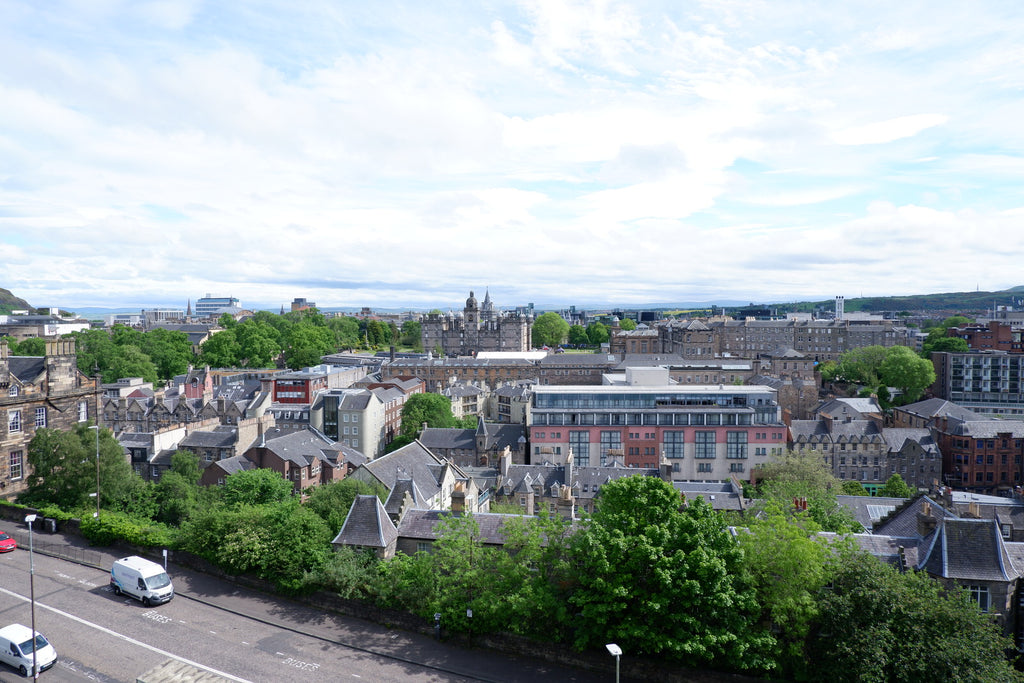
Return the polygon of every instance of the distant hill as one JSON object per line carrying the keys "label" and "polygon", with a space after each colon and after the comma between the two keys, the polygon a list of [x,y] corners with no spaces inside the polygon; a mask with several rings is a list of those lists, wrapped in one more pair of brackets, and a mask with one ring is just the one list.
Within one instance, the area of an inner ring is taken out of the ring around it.
{"label": "distant hill", "polygon": [[[927,294],[906,296],[846,298],[844,305],[845,311],[859,311],[870,312],[893,311],[977,314],[992,310],[993,306],[1011,306],[1017,309],[1024,305],[1024,286],[1017,286],[1006,290],[993,292],[985,291]],[[834,308],[834,299],[821,301],[784,304],[774,304],[779,307],[794,311],[810,311],[823,308],[830,309]]]}
{"label": "distant hill", "polygon": [[0,313],[8,314],[15,310],[26,310],[34,311],[34,309],[29,303],[22,299],[15,296],[8,290],[0,288]]}

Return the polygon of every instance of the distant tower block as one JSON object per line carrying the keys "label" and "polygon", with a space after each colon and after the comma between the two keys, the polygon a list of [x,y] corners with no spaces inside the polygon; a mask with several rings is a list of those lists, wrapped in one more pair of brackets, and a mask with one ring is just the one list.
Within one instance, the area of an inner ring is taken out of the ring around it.
{"label": "distant tower block", "polygon": [[838,321],[842,321],[844,317],[845,297],[841,296],[836,296],[835,301],[835,319]]}

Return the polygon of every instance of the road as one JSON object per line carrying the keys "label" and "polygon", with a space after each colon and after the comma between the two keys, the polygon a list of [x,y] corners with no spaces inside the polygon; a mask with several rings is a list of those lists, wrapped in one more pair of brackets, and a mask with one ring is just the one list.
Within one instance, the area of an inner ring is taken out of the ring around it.
{"label": "road", "polygon": [[[306,606],[243,589],[200,574],[170,568],[178,595],[167,604],[148,609],[132,599],[116,596],[108,589],[108,571],[36,553],[34,557],[35,627],[52,641],[58,653],[58,665],[39,676],[50,683],[61,681],[134,682],[136,676],[172,657],[236,681],[396,681],[427,682],[487,681],[558,681],[584,683],[609,680],[607,675],[562,668],[481,651],[457,649],[429,638],[322,612]],[[21,549],[0,556],[0,625],[17,622],[29,625],[31,619],[29,553]],[[0,663],[0,681],[26,680]]]}

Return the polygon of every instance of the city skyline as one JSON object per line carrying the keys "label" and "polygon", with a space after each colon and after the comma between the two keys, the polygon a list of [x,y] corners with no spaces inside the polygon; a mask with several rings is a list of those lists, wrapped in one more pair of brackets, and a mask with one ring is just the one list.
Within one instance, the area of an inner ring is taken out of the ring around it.
{"label": "city skyline", "polygon": [[1024,252],[1022,178],[1024,53],[1016,43],[1024,10],[1010,2],[824,6],[795,3],[525,2],[466,7],[455,5],[255,2],[236,7],[191,0],[30,3],[1,2],[0,145],[6,164],[0,179],[0,285],[35,305],[75,309],[180,306],[205,294],[238,297],[245,306],[272,310],[302,296],[324,308],[369,307],[426,308],[488,290],[499,308],[535,302],[593,306],[726,301],[761,303],[1004,289],[1020,284],[1014,269]]}

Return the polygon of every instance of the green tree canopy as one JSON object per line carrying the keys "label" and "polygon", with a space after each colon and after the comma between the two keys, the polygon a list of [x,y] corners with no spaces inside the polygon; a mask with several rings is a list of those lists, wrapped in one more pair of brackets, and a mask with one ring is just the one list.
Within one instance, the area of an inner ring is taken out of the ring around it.
{"label": "green tree canopy", "polygon": [[272,469],[258,468],[256,469],[239,471],[226,476],[224,485],[221,489],[224,503],[228,505],[259,505],[284,501],[293,496],[293,484]]}
{"label": "green tree canopy", "polygon": [[[773,462],[766,463],[757,470],[758,489],[761,499],[760,506],[766,507],[774,503],[778,509],[786,510],[788,515],[811,519],[821,530],[835,532],[858,532],[862,530],[850,511],[837,503],[836,496],[841,489],[841,482],[833,474],[817,451],[787,451]],[[792,505],[797,499],[807,501],[807,511],[798,510]]]}
{"label": "green tree canopy", "polygon": [[570,325],[558,314],[552,311],[548,311],[537,317],[533,323],[532,340],[534,347],[541,347],[545,346],[554,347],[562,343],[567,337]]}
{"label": "green tree canopy", "polygon": [[13,356],[44,356],[46,351],[46,341],[38,337],[32,337],[21,341],[13,340],[9,341],[9,353]]}
{"label": "green tree canopy", "polygon": [[908,486],[899,473],[893,473],[887,480],[885,484],[877,491],[877,495],[884,497],[907,498],[913,497],[916,493],[912,488]]}
{"label": "green tree canopy", "polygon": [[288,345],[285,351],[285,362],[288,367],[295,370],[316,365],[320,363],[323,356],[330,353],[335,349],[332,345],[332,335],[325,325],[321,326],[308,323],[301,323],[294,326],[290,332],[288,339]]}
{"label": "green tree canopy", "polygon": [[900,346],[894,346],[889,349],[884,360],[879,369],[880,378],[886,385],[900,389],[903,395],[900,399],[903,403],[909,403],[917,400],[923,393],[925,389],[935,382],[936,376],[932,362],[921,357],[908,347]]}
{"label": "green tree canopy", "polygon": [[575,324],[570,326],[568,334],[568,343],[577,346],[586,345],[590,343],[586,328],[579,324]]}
{"label": "green tree canopy", "polygon": [[834,373],[834,378],[838,381],[843,381],[873,387],[879,386],[879,374],[881,366],[887,356],[888,348],[878,345],[870,346],[854,348],[841,355]]}
{"label": "green tree canopy", "polygon": [[157,382],[159,377],[157,368],[150,357],[146,354],[137,345],[126,345],[120,347],[109,369],[103,373],[104,382],[115,382],[119,379],[130,377],[140,377],[146,382]]}
{"label": "green tree canopy", "polygon": [[591,344],[598,346],[609,342],[610,338],[610,332],[608,327],[604,323],[598,322],[592,322],[587,328],[587,336]]}
{"label": "green tree canopy", "polygon": [[401,328],[400,343],[406,346],[416,349],[422,349],[422,327],[419,321],[409,320],[403,322]]}
{"label": "green tree canopy", "polygon": [[200,365],[207,365],[213,368],[233,368],[241,366],[241,348],[233,329],[226,329],[212,335],[201,344],[199,361]]}
{"label": "green tree canopy", "polygon": [[624,318],[619,321],[619,325],[620,329],[624,331],[628,331],[635,330],[637,326],[637,322],[629,318]]}
{"label": "green tree canopy", "polygon": [[967,341],[959,337],[938,336],[933,340],[930,335],[922,345],[922,357],[929,359],[932,352],[949,352],[960,353],[969,351],[970,347]]}
{"label": "green tree canopy", "polygon": [[402,408],[401,435],[414,439],[419,433],[424,422],[428,427],[445,428],[451,428],[457,426],[457,422],[451,410],[451,402],[447,397],[434,393],[415,393],[408,398]]}
{"label": "green tree canopy", "polygon": [[595,514],[570,540],[577,582],[568,602],[577,610],[575,643],[579,648],[596,647],[612,641],[638,656],[660,655],[694,666],[720,665],[740,669],[759,669],[767,665],[764,656],[774,639],[755,624],[759,610],[754,592],[740,580],[742,554],[720,517],[701,498],[681,509],[681,497],[671,484],[655,477],[637,475],[618,479],[602,485]]}
{"label": "green tree canopy", "polygon": [[808,647],[816,680],[867,683],[928,683],[934,681],[988,682],[1021,681],[1023,677],[1007,662],[1006,653],[1013,651],[1013,641],[989,615],[982,613],[961,590],[949,590],[923,572],[899,572],[866,553],[854,553],[838,562],[829,587],[821,590],[819,604],[820,617]]}
{"label": "green tree canopy", "polygon": [[193,363],[195,358],[191,342],[186,334],[180,331],[157,328],[143,334],[140,340],[140,347],[143,353],[149,357],[156,368],[158,378],[162,380],[169,380],[176,376],[187,372],[189,365]]}
{"label": "green tree canopy", "polygon": [[357,495],[375,495],[383,501],[386,497],[387,491],[381,486],[375,487],[368,483],[358,479],[346,478],[329,484],[313,487],[304,505],[317,514],[324,520],[330,530],[336,534],[340,532],[351,506]]}

